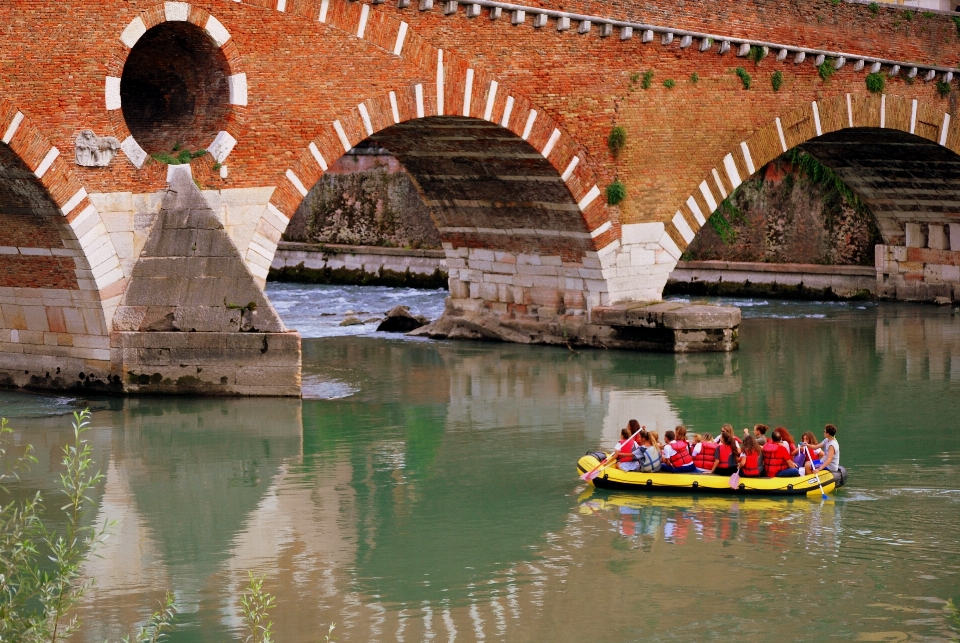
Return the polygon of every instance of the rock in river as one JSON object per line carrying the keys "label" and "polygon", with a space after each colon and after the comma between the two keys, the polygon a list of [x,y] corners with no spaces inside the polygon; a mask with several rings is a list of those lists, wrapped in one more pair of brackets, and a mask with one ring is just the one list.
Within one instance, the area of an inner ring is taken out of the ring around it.
{"label": "rock in river", "polygon": [[429,322],[424,317],[410,315],[408,306],[396,306],[386,313],[386,317],[382,323],[378,326],[377,330],[387,332],[408,332],[419,328]]}
{"label": "rock in river", "polygon": [[346,326],[359,325],[365,323],[355,315],[350,315],[341,320],[340,326]]}

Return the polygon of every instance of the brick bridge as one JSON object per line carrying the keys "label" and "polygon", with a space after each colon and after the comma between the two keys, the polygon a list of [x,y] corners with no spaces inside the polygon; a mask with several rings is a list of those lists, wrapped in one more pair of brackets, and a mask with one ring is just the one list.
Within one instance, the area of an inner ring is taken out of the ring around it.
{"label": "brick bridge", "polygon": [[[770,160],[799,145],[836,170],[876,215],[887,245],[877,252],[892,287],[943,289],[960,280],[960,204],[955,72],[960,36],[951,16],[829,0],[795,3],[760,0],[715,3],[544,1],[533,5],[423,0],[200,0],[190,3],[147,0],[20,0],[0,4],[0,221],[0,379],[5,385],[152,392],[299,394],[300,336],[285,329],[261,291],[280,236],[304,196],[338,157],[367,139],[390,150],[412,175],[439,228],[450,268],[450,313],[484,318],[513,332],[586,337],[611,304],[656,300],[682,251],[730,192]],[[174,170],[163,159],[199,150],[209,152]],[[607,142],[615,125],[625,129],[626,143],[615,155]],[[617,180],[627,189],[624,200],[610,206],[605,191]]]}

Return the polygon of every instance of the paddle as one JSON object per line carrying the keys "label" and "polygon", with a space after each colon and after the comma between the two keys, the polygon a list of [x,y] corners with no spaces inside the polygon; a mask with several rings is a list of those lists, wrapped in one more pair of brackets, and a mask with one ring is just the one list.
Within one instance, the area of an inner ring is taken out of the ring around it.
{"label": "paddle", "polygon": [[[598,476],[601,470],[611,465],[616,459],[618,452],[618,448],[615,448],[611,455],[609,456],[594,469],[582,475],[581,479],[588,482],[592,480]],[[621,444],[625,444],[635,438],[643,429],[642,428],[637,431],[625,441]]]}
{"label": "paddle", "polygon": [[[816,479],[821,492],[822,500],[828,500],[828,497],[824,491],[819,476],[819,470],[816,473]],[[815,467],[813,458],[808,447],[804,447],[804,452],[806,457],[811,461],[812,468]]]}
{"label": "paddle", "polygon": [[740,478],[740,469],[738,468],[736,472],[730,476],[729,480],[729,484],[731,488],[735,490],[739,488]]}

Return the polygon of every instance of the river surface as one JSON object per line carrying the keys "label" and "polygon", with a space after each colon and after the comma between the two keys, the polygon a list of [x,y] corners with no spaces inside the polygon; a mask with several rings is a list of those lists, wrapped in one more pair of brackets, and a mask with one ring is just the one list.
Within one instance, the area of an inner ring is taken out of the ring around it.
{"label": "river surface", "polygon": [[[950,641],[960,632],[960,441],[960,315],[931,306],[743,301],[742,348],[736,353],[681,356],[396,338],[360,326],[365,335],[331,336],[347,309],[380,314],[403,298],[397,292],[272,284],[268,292],[289,325],[323,337],[303,340],[305,399],[95,399],[0,393],[0,414],[10,416],[16,443],[35,445],[40,462],[12,493],[55,490],[59,450],[71,433],[64,410],[92,402],[94,454],[107,479],[95,492],[96,520],[114,520],[113,535],[84,570],[97,581],[79,612],[86,624],[74,641],[117,640],[143,621],[167,589],[175,592],[181,613],[171,642],[238,641],[237,605],[249,572],[266,575],[265,588],[278,597],[273,617],[276,643],[319,642],[332,622],[338,642],[437,641],[740,641]],[[721,423],[786,425],[796,435],[835,422],[850,483],[829,500],[738,499],[597,492],[577,480],[574,462],[584,452],[607,446],[630,417],[662,432],[682,422],[693,430],[717,432]],[[444,293],[422,294],[421,313],[438,315]]]}

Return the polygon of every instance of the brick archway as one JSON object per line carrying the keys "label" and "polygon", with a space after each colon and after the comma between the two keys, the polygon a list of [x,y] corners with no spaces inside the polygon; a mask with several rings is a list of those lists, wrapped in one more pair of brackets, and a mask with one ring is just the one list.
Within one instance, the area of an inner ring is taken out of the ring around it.
{"label": "brick archway", "polygon": [[[884,143],[882,134],[884,130],[909,135],[897,137],[899,142],[910,141],[934,151],[938,149],[952,156],[960,152],[960,128],[952,126],[950,115],[923,101],[895,95],[844,94],[806,104],[770,122],[727,153],[680,206],[664,228],[681,253],[723,201],[744,181],[765,165],[787,151],[798,147],[811,148],[825,144],[844,144],[841,133],[845,133],[846,145],[851,146],[850,133],[858,131],[871,131],[877,140],[871,144],[879,145]],[[859,193],[855,177],[845,176],[842,168],[838,173]],[[890,226],[880,226],[885,238],[896,234]]]}
{"label": "brick archway", "polygon": [[[3,167],[4,188],[13,220],[2,235],[14,246],[0,241],[5,272],[3,310],[0,341],[7,345],[4,357],[4,375],[15,383],[43,386],[53,380],[69,381],[82,371],[84,383],[100,388],[109,388],[110,334],[112,319],[125,285],[117,253],[97,209],[59,151],[18,107],[0,98],[0,163]],[[18,364],[19,358],[51,345],[59,347],[65,372],[36,372],[36,360]]]}
{"label": "brick archway", "polygon": [[[599,254],[619,241],[619,224],[612,218],[579,145],[553,118],[520,94],[503,89],[495,79],[482,79],[475,70],[443,62],[442,52],[437,56],[442,83],[410,85],[361,102],[323,128],[287,169],[261,219],[245,256],[252,273],[264,281],[280,237],[303,198],[332,163],[365,139],[406,139],[403,152],[394,143],[386,146],[400,156],[416,154],[416,134],[447,127],[470,130],[487,144],[513,146],[503,154],[515,159],[522,156],[535,180],[553,183],[548,204],[530,196],[503,199],[520,207],[545,208],[560,213],[555,217],[532,217],[528,225],[516,219],[510,226],[459,222],[438,223],[447,253],[453,299],[472,300],[472,305],[526,313],[529,306],[583,312],[605,301]],[[482,277],[471,265],[478,250],[483,256],[477,263],[502,263],[501,272]],[[436,191],[424,187],[415,169],[411,173],[427,204],[436,201]],[[497,153],[459,150],[470,157],[482,152],[495,164]],[[515,267],[518,263],[530,262],[530,267]],[[524,279],[517,276],[519,272],[530,272]]]}

